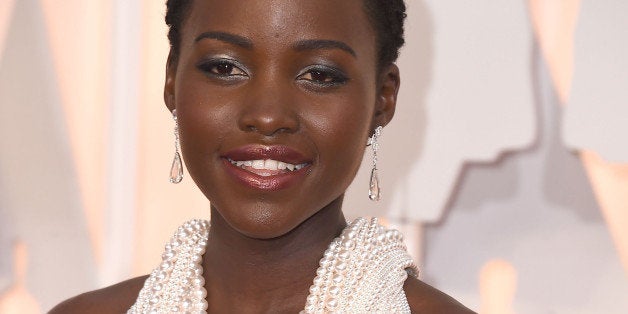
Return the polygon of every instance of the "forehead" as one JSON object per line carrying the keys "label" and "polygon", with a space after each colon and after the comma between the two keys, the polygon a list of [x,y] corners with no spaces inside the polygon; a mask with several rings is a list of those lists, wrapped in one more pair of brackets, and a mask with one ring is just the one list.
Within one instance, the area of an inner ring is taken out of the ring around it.
{"label": "forehead", "polygon": [[306,39],[324,39],[337,40],[345,42],[357,50],[361,50],[365,53],[375,51],[376,38],[375,33],[363,8],[363,0],[194,0],[182,30],[183,39],[187,45],[198,34],[208,31],[222,31],[232,33],[249,38],[255,43],[256,41],[269,43],[275,45]]}

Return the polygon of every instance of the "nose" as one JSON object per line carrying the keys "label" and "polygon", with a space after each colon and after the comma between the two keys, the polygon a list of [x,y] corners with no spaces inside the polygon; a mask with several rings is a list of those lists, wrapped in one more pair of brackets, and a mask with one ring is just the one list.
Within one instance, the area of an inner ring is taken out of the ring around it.
{"label": "nose", "polygon": [[268,80],[269,83],[252,83],[247,94],[245,103],[240,115],[238,123],[240,129],[246,132],[256,132],[266,136],[273,136],[282,133],[295,133],[299,128],[299,120],[296,105],[290,91],[290,86],[287,84],[282,85],[275,80]]}

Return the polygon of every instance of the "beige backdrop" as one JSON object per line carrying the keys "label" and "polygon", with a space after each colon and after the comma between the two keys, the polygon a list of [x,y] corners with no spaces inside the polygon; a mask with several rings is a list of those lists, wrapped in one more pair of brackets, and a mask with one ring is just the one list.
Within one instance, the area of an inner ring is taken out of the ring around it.
{"label": "beige backdrop", "polygon": [[[378,215],[402,229],[426,280],[482,313],[626,313],[628,307],[628,194],[628,128],[626,39],[628,6],[621,0],[592,1],[560,0],[501,1],[408,0],[407,44],[399,61],[403,80],[397,115],[382,137],[381,168],[384,200],[374,205],[366,200],[370,154],[349,192],[345,207],[349,216]],[[0,313],[38,313],[75,294],[148,272],[159,260],[162,245],[179,223],[194,217],[208,218],[208,203],[187,177],[181,185],[169,185],[167,175],[173,153],[172,121],[161,99],[167,45],[163,1],[0,0],[0,258]]]}

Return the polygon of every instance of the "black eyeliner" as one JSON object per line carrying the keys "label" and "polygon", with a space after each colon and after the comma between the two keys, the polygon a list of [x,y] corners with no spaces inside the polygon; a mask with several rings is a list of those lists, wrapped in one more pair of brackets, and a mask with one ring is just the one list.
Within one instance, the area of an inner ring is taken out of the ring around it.
{"label": "black eyeliner", "polygon": [[[245,76],[247,77],[249,76],[247,68],[242,64],[234,59],[222,57],[213,57],[209,58],[204,58],[195,64],[195,67],[206,75],[215,78],[234,80],[241,79],[239,78]],[[237,68],[246,74],[244,75],[222,75],[214,73],[211,70],[212,68],[222,64],[227,64]]]}
{"label": "black eyeliner", "polygon": [[330,82],[312,81],[311,84],[315,84],[323,86],[338,86],[346,84],[350,80],[348,76],[342,71],[333,66],[321,65],[313,65],[305,68],[298,76],[299,77],[308,73],[312,71],[316,71],[329,74],[333,81]]}

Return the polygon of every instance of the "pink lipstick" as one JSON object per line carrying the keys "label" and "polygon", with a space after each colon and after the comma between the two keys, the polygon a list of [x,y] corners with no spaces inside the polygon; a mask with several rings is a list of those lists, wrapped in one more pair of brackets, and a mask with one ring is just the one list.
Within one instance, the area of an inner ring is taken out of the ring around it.
{"label": "pink lipstick", "polygon": [[227,171],[238,181],[251,188],[262,190],[274,191],[284,189],[296,184],[299,180],[305,176],[307,168],[311,165],[311,159],[306,158],[304,154],[293,148],[286,146],[275,145],[271,146],[253,145],[247,145],[229,151],[222,155],[223,163]]}

